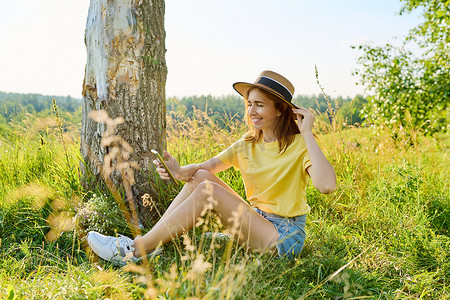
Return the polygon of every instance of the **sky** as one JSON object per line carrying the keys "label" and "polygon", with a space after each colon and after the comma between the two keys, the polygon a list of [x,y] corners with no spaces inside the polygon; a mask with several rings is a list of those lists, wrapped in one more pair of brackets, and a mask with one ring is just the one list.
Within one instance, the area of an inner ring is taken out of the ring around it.
{"label": "sky", "polygon": [[[398,15],[402,4],[397,0],[232,0],[166,0],[165,22],[166,38],[166,62],[168,70],[166,96],[178,98],[195,95],[208,95],[219,96],[233,94],[232,83],[239,81],[254,82],[260,72],[264,70],[271,70],[282,74],[292,82],[296,90],[295,95],[315,95],[320,93],[315,76],[315,65],[318,69],[319,79],[327,94],[334,96],[353,97],[357,94],[364,94],[364,88],[356,84],[359,79],[351,74],[357,67],[356,60],[359,53],[350,46],[366,43],[382,45],[396,37],[400,39],[421,22],[420,11],[405,15]],[[65,96],[80,98],[86,62],[86,47],[84,43],[84,35],[90,0],[28,0],[12,1],[0,0],[0,91]]]}

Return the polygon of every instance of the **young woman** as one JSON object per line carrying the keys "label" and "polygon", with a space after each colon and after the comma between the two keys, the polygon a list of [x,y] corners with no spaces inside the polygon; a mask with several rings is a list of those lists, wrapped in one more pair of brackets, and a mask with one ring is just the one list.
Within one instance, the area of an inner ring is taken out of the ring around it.
{"label": "young woman", "polygon": [[[247,112],[246,116],[249,130],[244,136],[214,158],[200,164],[192,164],[181,167],[174,158],[165,150],[163,155],[168,159],[167,166],[177,180],[186,181],[184,187],[155,226],[146,234],[133,240],[125,236],[109,237],[91,231],[87,238],[89,245],[97,255],[117,265],[123,265],[128,260],[134,261],[157,248],[161,244],[165,244],[186,231],[194,227],[203,209],[213,196],[213,210],[220,218],[224,226],[231,227],[238,217],[239,230],[233,233],[238,241],[257,251],[277,251],[278,255],[291,258],[299,254],[304,244],[305,236],[304,228],[307,215],[310,209],[306,202],[306,192],[307,176],[311,177],[314,186],[322,193],[332,193],[336,187],[336,176],[333,168],[320,149],[312,132],[314,117],[307,109],[291,104],[294,88],[286,78],[272,71],[263,71],[254,83],[238,82],[233,85],[236,91],[244,97]],[[214,174],[224,170],[232,166],[240,169],[246,190],[247,202]],[[169,179],[169,173],[156,160],[157,171],[162,179]]]}

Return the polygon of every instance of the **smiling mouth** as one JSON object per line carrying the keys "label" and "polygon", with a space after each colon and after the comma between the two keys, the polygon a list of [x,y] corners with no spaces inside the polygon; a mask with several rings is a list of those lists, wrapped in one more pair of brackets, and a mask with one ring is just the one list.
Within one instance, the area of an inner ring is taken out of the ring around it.
{"label": "smiling mouth", "polygon": [[261,118],[252,118],[252,121],[254,124],[257,123],[263,119]]}

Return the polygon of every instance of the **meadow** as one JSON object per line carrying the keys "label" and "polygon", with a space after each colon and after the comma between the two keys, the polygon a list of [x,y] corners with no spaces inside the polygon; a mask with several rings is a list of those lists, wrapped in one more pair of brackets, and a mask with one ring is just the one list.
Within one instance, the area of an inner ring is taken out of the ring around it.
{"label": "meadow", "polygon": [[[116,268],[91,255],[84,239],[85,228],[77,227],[77,216],[93,208],[85,204],[90,201],[105,211],[117,212],[115,201],[106,190],[83,191],[78,174],[80,160],[78,124],[62,124],[59,118],[29,115],[20,122],[11,123],[12,130],[0,138],[0,299],[139,299],[143,298],[176,299],[324,299],[450,299],[450,261],[449,134],[443,134],[433,137],[425,137],[418,131],[399,129],[395,131],[343,126],[341,121],[334,127],[319,117],[316,126],[319,144],[337,172],[338,188],[332,195],[322,195],[309,183],[307,190],[308,202],[312,209],[306,224],[307,238],[304,250],[296,260],[290,261],[265,254],[254,253],[242,248],[232,240],[203,234],[207,231],[216,232],[221,229],[215,218],[207,212],[199,227],[165,246],[162,254],[144,261],[140,264]],[[226,128],[217,126],[203,111],[196,111],[192,119],[176,113],[168,114],[168,149],[181,164],[201,162],[220,152],[245,132],[245,126],[235,120],[225,119]],[[245,192],[239,172],[231,168],[218,175],[244,197]],[[162,203],[168,203],[180,187],[161,182]],[[108,215],[97,211],[96,222],[107,230]],[[125,223],[116,219],[114,225]]]}

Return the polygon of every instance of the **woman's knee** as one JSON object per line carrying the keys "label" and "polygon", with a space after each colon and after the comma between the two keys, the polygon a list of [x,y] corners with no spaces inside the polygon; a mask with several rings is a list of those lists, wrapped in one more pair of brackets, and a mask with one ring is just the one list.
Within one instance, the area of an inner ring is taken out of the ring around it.
{"label": "woman's knee", "polygon": [[212,208],[213,210],[217,203],[217,192],[222,188],[219,184],[206,180],[197,185],[197,187],[196,187],[191,195],[191,200],[195,202],[197,206],[198,205],[204,205],[208,203],[212,204],[211,210]]}
{"label": "woman's knee", "polygon": [[188,182],[187,181],[188,184],[196,186],[205,181],[210,181],[214,180],[215,175],[212,173],[203,169],[200,169],[196,171]]}
{"label": "woman's knee", "polygon": [[210,196],[214,196],[215,192],[215,190],[221,186],[213,182],[206,179],[204,181],[200,182],[194,191],[198,196],[202,196],[206,197]]}
{"label": "woman's knee", "polygon": [[205,170],[201,169],[196,171],[190,179],[190,180],[186,182],[183,188],[183,189],[187,195],[189,195],[195,191],[200,184],[204,182],[209,180],[213,180],[214,179],[210,176],[215,176],[215,175]]}
{"label": "woman's knee", "polygon": [[216,177],[214,174],[208,171],[203,169],[199,169],[194,173],[192,177],[197,179],[199,182],[199,183],[204,181],[206,180],[210,180],[215,177]]}

